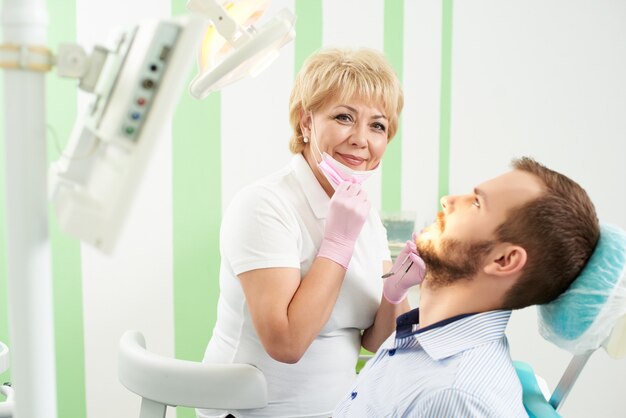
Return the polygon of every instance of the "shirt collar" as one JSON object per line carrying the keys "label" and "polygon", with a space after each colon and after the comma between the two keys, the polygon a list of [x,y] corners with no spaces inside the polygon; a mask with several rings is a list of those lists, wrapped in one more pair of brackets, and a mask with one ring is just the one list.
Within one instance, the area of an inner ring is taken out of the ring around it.
{"label": "shirt collar", "polygon": [[[415,309],[399,317],[397,321],[398,327],[396,334],[396,347],[419,344],[432,359],[439,360],[449,357],[482,344],[497,340],[503,337],[506,326],[510,317],[511,311],[507,310],[490,311],[481,313],[461,315],[438,322],[422,329],[418,328],[419,310]],[[406,332],[408,327],[412,328],[410,332]]]}
{"label": "shirt collar", "polygon": [[291,165],[298,181],[302,187],[302,190],[307,200],[315,215],[319,219],[325,219],[329,208],[329,203],[330,199],[313,173],[308,163],[302,154],[298,153],[291,159]]}

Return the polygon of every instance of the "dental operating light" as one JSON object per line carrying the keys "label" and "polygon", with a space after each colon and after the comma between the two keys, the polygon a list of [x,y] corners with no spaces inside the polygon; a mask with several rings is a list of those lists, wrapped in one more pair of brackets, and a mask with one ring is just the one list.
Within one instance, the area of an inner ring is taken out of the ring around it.
{"label": "dental operating light", "polygon": [[189,0],[187,6],[189,10],[202,14],[213,23],[207,30],[198,57],[199,74],[191,81],[190,92],[194,97],[201,99],[231,83],[248,76],[254,77],[269,65],[278,55],[278,50],[294,38],[295,16],[285,8],[258,30],[254,25],[269,5],[270,0],[249,0],[238,2],[228,2],[222,8],[216,1],[198,0]]}
{"label": "dental operating light", "polygon": [[285,9],[258,31],[250,24],[259,18],[269,2],[265,0],[247,0],[222,6],[214,0],[191,0],[187,5],[194,16],[145,22],[121,32],[108,47],[97,47],[89,58],[76,46],[64,46],[60,51],[58,62],[60,75],[80,78],[80,88],[94,94],[95,98],[84,116],[77,121],[68,144],[61,157],[51,168],[51,195],[60,229],[109,254],[113,251],[140,179],[164,122],[172,111],[194,57],[190,51],[200,50],[198,57],[199,74],[190,85],[190,94],[200,99],[228,84],[247,76],[254,76],[276,57],[278,48],[293,39],[295,16]]}

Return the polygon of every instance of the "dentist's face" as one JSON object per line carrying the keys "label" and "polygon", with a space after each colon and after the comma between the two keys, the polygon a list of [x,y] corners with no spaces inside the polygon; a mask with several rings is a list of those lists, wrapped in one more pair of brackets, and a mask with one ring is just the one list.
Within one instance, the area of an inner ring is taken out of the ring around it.
{"label": "dentist's face", "polygon": [[354,170],[371,170],[378,166],[386,149],[388,141],[388,127],[389,123],[381,107],[357,100],[342,102],[332,100],[326,105],[312,113],[307,111],[302,118],[303,133],[311,139],[309,145],[304,154],[311,153],[315,161],[319,162],[320,157],[316,150],[312,152],[311,148],[316,146],[311,141],[316,141],[321,153],[325,152],[341,163]]}

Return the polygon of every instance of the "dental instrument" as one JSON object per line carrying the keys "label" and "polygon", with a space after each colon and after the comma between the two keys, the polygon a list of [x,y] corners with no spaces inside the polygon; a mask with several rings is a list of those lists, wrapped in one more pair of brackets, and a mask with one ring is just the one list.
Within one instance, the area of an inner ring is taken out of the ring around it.
{"label": "dental instrument", "polygon": [[398,285],[406,275],[412,266],[413,266],[414,262],[412,260],[411,262],[406,269],[400,278],[399,278],[398,282],[395,283],[395,286],[399,286]]}
{"label": "dental instrument", "polygon": [[[393,268],[389,272],[382,275],[381,278],[385,279],[394,275],[399,272],[399,270],[403,267],[410,257],[408,253],[398,268],[397,271],[394,271]],[[409,266],[405,271],[405,275],[413,264],[413,262],[411,262]]]}

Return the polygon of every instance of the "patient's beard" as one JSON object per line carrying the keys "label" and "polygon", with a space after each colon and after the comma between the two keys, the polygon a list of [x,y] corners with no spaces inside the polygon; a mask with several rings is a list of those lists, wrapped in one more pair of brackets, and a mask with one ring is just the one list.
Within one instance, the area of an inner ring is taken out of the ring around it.
{"label": "patient's beard", "polygon": [[417,249],[420,256],[424,261],[426,265],[426,270],[425,283],[427,283],[430,289],[434,289],[449,286],[463,279],[471,279],[479,270],[486,255],[493,247],[495,243],[493,241],[463,242],[457,240],[443,239],[441,242],[440,249],[437,251],[431,241],[417,241]]}

